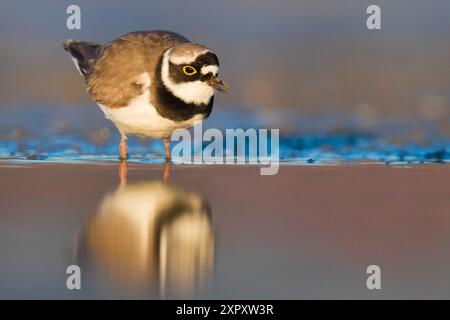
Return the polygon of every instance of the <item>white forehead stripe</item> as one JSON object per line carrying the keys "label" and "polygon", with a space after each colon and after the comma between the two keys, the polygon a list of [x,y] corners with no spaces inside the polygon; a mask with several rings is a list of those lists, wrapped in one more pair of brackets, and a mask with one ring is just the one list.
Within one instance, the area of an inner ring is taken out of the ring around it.
{"label": "white forehead stripe", "polygon": [[[180,65],[181,64],[187,64],[191,63],[195,61],[197,57],[210,51],[206,48],[205,50],[193,52],[187,52],[182,54],[176,55],[170,55],[170,62]],[[170,52],[173,49],[169,49]]]}
{"label": "white forehead stripe", "polygon": [[201,73],[204,75],[211,73],[215,76],[217,75],[219,69],[217,65],[208,65],[201,68]]}

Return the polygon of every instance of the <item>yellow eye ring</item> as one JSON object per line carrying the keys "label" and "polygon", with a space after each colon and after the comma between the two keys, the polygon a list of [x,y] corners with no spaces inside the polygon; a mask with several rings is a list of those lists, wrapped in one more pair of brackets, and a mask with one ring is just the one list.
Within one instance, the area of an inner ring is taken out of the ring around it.
{"label": "yellow eye ring", "polygon": [[183,70],[183,71],[186,75],[191,76],[197,73],[197,70],[193,67],[189,65],[185,65],[187,66],[184,66],[182,70]]}

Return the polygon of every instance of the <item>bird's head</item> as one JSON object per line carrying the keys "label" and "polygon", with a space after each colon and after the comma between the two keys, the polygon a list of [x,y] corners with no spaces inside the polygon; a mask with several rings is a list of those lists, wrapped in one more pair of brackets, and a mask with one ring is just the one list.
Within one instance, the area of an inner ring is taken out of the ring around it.
{"label": "bird's head", "polygon": [[218,78],[219,66],[219,62],[217,56],[207,48],[198,44],[184,43],[175,46],[166,50],[162,58],[161,73],[162,84],[174,95],[186,103],[203,104],[208,104],[215,91],[225,92],[228,85]]}

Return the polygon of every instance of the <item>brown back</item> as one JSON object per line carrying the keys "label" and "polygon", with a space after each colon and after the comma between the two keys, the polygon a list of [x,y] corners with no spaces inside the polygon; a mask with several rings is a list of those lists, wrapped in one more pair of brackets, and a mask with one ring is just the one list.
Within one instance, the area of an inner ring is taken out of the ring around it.
{"label": "brown back", "polygon": [[130,99],[142,93],[141,85],[139,82],[139,77],[142,73],[147,72],[150,78],[151,84],[153,82],[156,66],[161,56],[166,49],[180,43],[190,42],[184,37],[175,33],[163,31],[154,31],[152,32],[133,32],[125,35],[105,45],[94,66],[94,70],[87,79],[88,91],[93,97],[95,101],[111,108],[118,108],[125,107]]}

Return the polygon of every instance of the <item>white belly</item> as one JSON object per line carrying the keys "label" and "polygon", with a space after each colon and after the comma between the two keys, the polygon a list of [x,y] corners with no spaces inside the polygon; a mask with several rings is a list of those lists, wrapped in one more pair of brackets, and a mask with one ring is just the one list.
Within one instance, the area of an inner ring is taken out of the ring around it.
{"label": "white belly", "polygon": [[105,117],[111,120],[122,134],[123,135],[135,135],[147,137],[160,138],[168,137],[175,129],[182,128],[189,128],[194,126],[195,122],[202,121],[204,117],[203,115],[197,115],[190,119],[185,121],[174,121],[164,118],[158,114],[154,106],[150,103],[149,94],[149,90],[145,90],[143,94],[131,100],[128,106],[120,108],[112,108],[99,104],[99,106],[105,114]]}
{"label": "white belly", "polygon": [[134,135],[148,137],[159,138],[168,137],[175,129],[182,128],[189,128],[194,126],[195,122],[203,120],[203,115],[197,115],[188,120],[179,122],[174,121],[161,117],[157,112],[154,106],[149,103],[145,104],[130,104],[129,106],[122,108],[111,108],[98,104],[104,113],[106,118],[110,119],[115,125],[121,133],[123,135]]}

